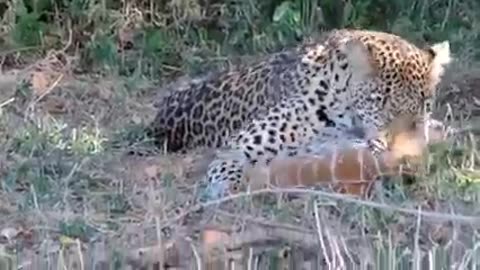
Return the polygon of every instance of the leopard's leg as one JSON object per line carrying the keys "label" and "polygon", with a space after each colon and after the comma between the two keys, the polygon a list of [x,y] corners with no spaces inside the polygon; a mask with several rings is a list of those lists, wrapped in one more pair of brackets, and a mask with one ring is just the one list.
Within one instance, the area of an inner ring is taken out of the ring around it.
{"label": "leopard's leg", "polygon": [[208,199],[216,199],[236,193],[244,189],[245,188],[244,181],[244,167],[246,163],[245,157],[243,155],[240,151],[229,150],[227,151],[220,151],[214,160],[209,164],[206,175],[206,179],[207,185],[205,197]]}

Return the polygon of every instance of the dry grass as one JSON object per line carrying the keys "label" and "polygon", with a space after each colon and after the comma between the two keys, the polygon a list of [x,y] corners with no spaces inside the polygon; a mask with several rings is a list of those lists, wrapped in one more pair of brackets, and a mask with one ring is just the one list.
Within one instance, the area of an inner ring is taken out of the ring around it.
{"label": "dry grass", "polygon": [[[178,38],[178,50],[186,55],[179,61],[176,52],[167,52],[156,67],[133,51],[119,53],[120,62],[127,63],[132,59],[142,72],[124,75],[127,64],[112,65],[118,72],[91,70],[81,73],[76,69],[85,68],[83,52],[68,44],[78,44],[83,35],[69,33],[78,28],[65,27],[60,35],[60,46],[30,56],[17,47],[1,52],[0,95],[0,269],[136,269],[149,264],[182,264],[176,269],[197,269],[211,240],[219,237],[225,241],[216,249],[229,255],[238,266],[250,265],[247,269],[282,269],[281,265],[296,269],[317,269],[313,265],[340,267],[375,265],[379,269],[411,269],[411,263],[419,264],[418,269],[474,269],[480,265],[479,215],[480,191],[476,127],[479,73],[470,51],[457,51],[458,58],[441,91],[436,117],[442,120],[445,115],[463,127],[471,125],[473,129],[451,142],[433,146],[427,158],[426,174],[418,176],[414,183],[395,179],[377,187],[374,199],[366,201],[321,190],[290,189],[264,190],[234,196],[213,202],[202,202],[202,172],[211,152],[207,149],[184,155],[168,155],[154,150],[138,131],[154,116],[156,97],[160,95],[159,82],[213,63],[220,66],[231,60],[224,58],[228,51],[202,40],[193,45]],[[121,33],[125,42],[136,30],[134,20],[147,14],[148,8],[128,6],[111,13],[115,20],[105,23]],[[273,43],[266,34],[271,28],[263,29],[244,42],[254,48],[261,39],[268,48]],[[179,36],[187,35],[179,29],[191,27],[192,6],[190,12],[180,14],[174,24]],[[458,31],[452,38],[452,43],[474,40],[477,34]],[[110,41],[99,38],[96,31],[91,43],[105,50]],[[11,26],[10,17],[5,16],[2,25]],[[158,20],[155,27],[168,29]],[[214,261],[201,269],[213,269]],[[189,1],[173,1],[179,5]]]}
{"label": "dry grass", "polygon": [[[0,232],[2,236],[2,264],[22,265],[24,269],[46,269],[47,265],[56,265],[70,269],[92,269],[94,265],[109,265],[136,266],[160,261],[195,265],[194,254],[202,251],[201,228],[227,228],[230,248],[241,248],[239,265],[245,264],[245,260],[256,261],[259,265],[298,262],[299,258],[312,262],[322,257],[325,265],[347,265],[353,263],[392,264],[410,260],[413,251],[420,250],[424,260],[440,262],[446,252],[450,264],[472,259],[479,248],[475,236],[480,225],[478,207],[479,198],[476,165],[478,158],[473,136],[448,145],[430,155],[430,172],[411,187],[394,182],[394,189],[379,189],[375,201],[364,201],[333,193],[307,190],[264,190],[250,194],[243,194],[216,202],[202,203],[198,202],[203,151],[183,156],[148,153],[142,156],[128,154],[133,150],[145,152],[149,144],[127,145],[123,135],[135,132],[135,126],[147,122],[154,112],[151,85],[138,83],[138,94],[129,94],[120,78],[95,79],[88,76],[69,76],[55,77],[43,85],[46,90],[32,88],[40,93],[24,100],[17,94],[22,85],[19,75],[29,79],[24,69],[1,76],[2,88],[7,90],[2,97],[2,152],[0,156],[2,181]],[[322,199],[321,205],[311,203],[313,198]],[[191,254],[175,253],[176,247]],[[274,259],[279,254],[289,254],[286,258]],[[317,240],[320,235],[324,241],[319,248]],[[283,248],[286,242],[292,244],[288,249]],[[292,203],[287,197],[298,197]]]}

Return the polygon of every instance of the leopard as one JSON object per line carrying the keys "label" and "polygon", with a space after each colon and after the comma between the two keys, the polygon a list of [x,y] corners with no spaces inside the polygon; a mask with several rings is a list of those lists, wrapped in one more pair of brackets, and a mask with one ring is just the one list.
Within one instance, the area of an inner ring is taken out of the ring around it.
{"label": "leopard", "polygon": [[437,86],[452,60],[448,40],[421,47],[393,33],[370,30],[354,29],[339,29],[331,32],[323,42],[312,45],[303,55],[289,77],[294,79],[293,85],[295,90],[267,109],[266,113],[259,115],[231,136],[223,148],[219,148],[219,152],[235,152],[235,155],[219,155],[209,166],[205,177],[210,189],[216,197],[238,192],[245,189],[246,183],[242,182],[244,166],[266,165],[276,156],[286,151],[295,154],[295,150],[317,137],[321,137],[324,130],[334,128],[340,134],[345,130],[360,127],[372,150],[380,151],[386,143],[381,141],[381,135],[394,119],[403,115],[410,115],[414,117],[426,117],[432,109]]}
{"label": "leopard", "polygon": [[253,168],[246,168],[245,173],[251,191],[275,186],[281,188],[298,186],[305,187],[316,187],[327,186],[334,187],[334,190],[362,196],[367,195],[369,187],[375,182],[390,179],[394,176],[403,175],[413,177],[419,172],[424,161],[424,155],[427,151],[429,146],[438,143],[442,143],[453,138],[457,131],[453,128],[440,121],[430,118],[413,119],[408,117],[397,117],[382,136],[386,143],[386,148],[374,155],[367,145],[355,132],[326,136],[318,137],[300,148],[295,156],[279,155],[273,159],[269,166],[257,166]]}
{"label": "leopard", "polygon": [[179,152],[183,153],[201,147],[216,148],[225,146],[231,135],[236,133],[254,118],[266,113],[268,109],[298,88],[295,84],[296,68],[308,46],[307,42],[297,47],[285,49],[254,60],[249,64],[242,63],[224,70],[216,70],[202,76],[186,79],[181,82],[175,82],[164,89],[167,93],[162,95],[155,105],[158,109],[154,118],[147,126],[144,131],[148,138],[152,138],[156,146],[170,153]]}

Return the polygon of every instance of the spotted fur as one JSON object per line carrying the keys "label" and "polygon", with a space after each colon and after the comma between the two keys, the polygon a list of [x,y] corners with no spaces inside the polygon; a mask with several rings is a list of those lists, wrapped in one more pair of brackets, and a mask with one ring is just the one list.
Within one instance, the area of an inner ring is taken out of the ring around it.
{"label": "spotted fur", "polygon": [[354,30],[338,30],[329,34],[324,42],[309,46],[295,67],[288,69],[289,78],[293,78],[293,91],[268,108],[268,112],[255,118],[245,126],[228,141],[227,146],[230,150],[241,154],[234,157],[220,158],[212,163],[207,174],[207,179],[212,183],[220,183],[223,189],[237,192],[242,182],[243,165],[268,164],[275,156],[285,152],[293,152],[316,137],[321,137],[326,128],[336,129],[340,132],[361,126],[365,132],[365,138],[370,142],[374,142],[395,118],[404,115],[423,117],[430,109],[435,93],[435,89],[444,72],[444,68],[450,61],[450,52],[448,42],[444,42],[422,49],[398,36],[381,32]]}
{"label": "spotted fur", "polygon": [[430,118],[424,119],[412,119],[408,117],[399,117],[394,120],[383,136],[387,147],[378,152],[371,151],[365,141],[353,133],[347,133],[340,137],[330,136],[315,139],[308,144],[301,147],[296,155],[290,156],[277,155],[268,166],[256,166],[252,168],[245,168],[244,175],[252,191],[269,187],[277,187],[284,188],[301,186],[306,187],[313,187],[330,186],[336,191],[363,196],[369,196],[371,184],[385,177],[406,174],[415,174],[423,163],[423,155],[429,144],[445,141],[449,135],[449,127],[440,122]]}
{"label": "spotted fur", "polygon": [[253,119],[265,113],[282,98],[293,92],[298,88],[294,83],[297,79],[296,70],[305,47],[295,49],[274,54],[249,66],[242,66],[218,73],[213,73],[205,77],[191,82],[171,91],[157,103],[158,111],[154,119],[147,128],[147,134],[155,139],[158,146],[166,146],[168,152],[184,151],[200,147],[223,147],[233,134],[237,132]]}

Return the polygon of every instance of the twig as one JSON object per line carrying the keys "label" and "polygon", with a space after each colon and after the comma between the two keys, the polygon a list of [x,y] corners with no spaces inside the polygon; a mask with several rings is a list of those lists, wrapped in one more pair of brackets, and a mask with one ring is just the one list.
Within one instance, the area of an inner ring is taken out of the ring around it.
{"label": "twig", "polygon": [[29,47],[17,48],[9,50],[6,50],[0,53],[0,57],[3,57],[13,53],[17,53],[18,52],[31,50],[35,49],[42,48],[42,46],[31,46]]}
{"label": "twig", "polygon": [[164,249],[162,233],[159,225],[160,223],[160,218],[157,216],[155,216],[156,232],[157,236],[158,246],[160,247],[159,258],[159,263],[160,267],[163,267],[164,263]]}
{"label": "twig", "polygon": [[[275,228],[279,228],[305,234],[313,234],[316,232],[313,230],[307,229],[300,227],[297,225],[281,222],[283,223],[274,222],[270,220],[253,217],[248,215],[245,215],[241,217],[247,221],[261,225],[267,227]],[[218,210],[221,215],[233,218],[238,218],[238,216],[234,214],[222,210]]]}
{"label": "twig", "polygon": [[64,74],[60,74],[55,81],[51,84],[49,88],[40,95],[32,104],[37,103],[52,91],[58,84],[64,76]]}
{"label": "twig", "polygon": [[293,229],[276,226],[269,227],[268,225],[257,224],[253,223],[247,223],[246,228],[239,232],[233,232],[230,230],[224,230],[221,228],[215,228],[215,226],[208,226],[208,229],[228,234],[227,235],[228,240],[224,240],[223,245],[229,250],[237,250],[243,247],[253,246],[257,247],[264,246],[269,246],[287,242],[288,243],[292,243],[304,250],[309,250],[316,249],[318,244],[316,240],[316,232],[312,231],[304,232]]}
{"label": "twig", "polygon": [[75,163],[74,165],[67,176],[66,176],[64,180],[63,180],[66,187],[67,187],[64,192],[63,201],[67,208],[70,209],[70,205],[67,200],[68,190],[69,183],[75,173],[80,170],[83,165],[85,164],[86,160],[86,158],[79,163]]}
{"label": "twig", "polygon": [[[346,269],[346,267],[344,257],[341,253],[338,242],[339,237],[338,236],[336,237],[330,241],[332,244],[332,250],[333,254],[335,254],[339,261],[340,267],[340,269]],[[327,234],[332,236],[329,237],[333,238],[332,235],[333,234]],[[328,229],[327,230],[328,232]]]}
{"label": "twig", "polygon": [[37,103],[52,91],[57,85],[63,77],[65,75],[61,74],[60,74],[55,81],[51,84],[49,88],[45,91],[38,97],[33,101],[30,102],[27,107],[29,114],[25,114],[25,119],[31,119],[31,115],[30,113],[32,113],[34,109],[34,105]]}
{"label": "twig", "polygon": [[267,194],[276,194],[280,193],[297,194],[302,194],[320,196],[332,199],[342,200],[345,202],[353,203],[374,208],[400,212],[406,214],[415,215],[421,215],[424,217],[440,221],[448,221],[453,220],[457,222],[472,224],[480,224],[480,217],[450,214],[438,212],[426,211],[418,212],[417,210],[369,201],[355,198],[347,195],[316,190],[297,188],[284,188],[272,189],[269,188],[265,189],[261,189],[249,192],[248,194],[244,192],[232,195],[219,199],[203,203],[197,204],[188,209],[182,213],[164,221],[161,225],[162,228],[170,226],[187,215],[195,212],[203,208],[216,205],[227,202],[246,197]]}
{"label": "twig", "polygon": [[416,230],[414,238],[414,253],[413,264],[414,269],[419,270],[420,270],[420,264],[421,260],[420,253],[419,241],[420,235],[421,215],[421,206],[419,206],[418,209],[418,213]]}
{"label": "twig", "polygon": [[328,266],[328,269],[332,269],[332,267],[325,244],[323,238],[323,234],[321,228],[319,215],[318,210],[318,206],[315,200],[314,205],[314,212],[317,230],[317,233],[319,240],[323,253],[324,258]]}
{"label": "twig", "polygon": [[65,262],[66,261],[64,253],[63,246],[59,252],[58,250],[59,254],[57,262],[57,266],[61,265],[61,267],[62,265],[64,270],[68,270],[68,269]]}
{"label": "twig", "polygon": [[341,242],[344,252],[344,253],[350,261],[351,266],[354,262],[354,260],[348,248],[347,249],[347,244],[344,237],[342,235],[340,238]]}
{"label": "twig", "polygon": [[69,19],[68,18],[67,23],[68,27],[67,28],[69,33],[67,42],[65,46],[60,50],[63,53],[65,53],[67,49],[71,46],[73,38],[73,33],[71,20]]}
{"label": "twig", "polygon": [[11,103],[15,101],[15,97],[14,99],[13,97],[1,103],[0,104],[0,109]]}
{"label": "twig", "polygon": [[33,201],[34,206],[40,217],[42,217],[45,222],[47,219],[42,212],[40,208],[38,202],[38,198],[35,189],[33,185],[30,185],[30,191],[32,195]]}
{"label": "twig", "polygon": [[202,261],[200,256],[194,244],[193,243],[192,239],[188,237],[185,237],[185,238],[189,243],[193,253],[194,253],[195,258],[197,266],[197,270],[202,270]]}
{"label": "twig", "polygon": [[81,270],[85,270],[84,262],[83,257],[83,255],[81,249],[81,244],[79,239],[77,237],[76,241],[78,253],[80,264],[80,268]]}
{"label": "twig", "polygon": [[247,270],[252,270],[252,267],[253,263],[252,263],[254,255],[253,253],[253,249],[251,246],[248,250],[248,255],[247,266]]}

